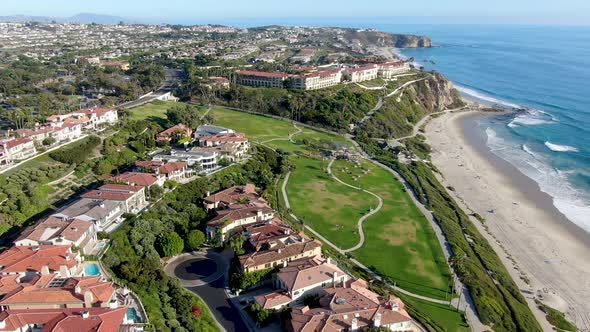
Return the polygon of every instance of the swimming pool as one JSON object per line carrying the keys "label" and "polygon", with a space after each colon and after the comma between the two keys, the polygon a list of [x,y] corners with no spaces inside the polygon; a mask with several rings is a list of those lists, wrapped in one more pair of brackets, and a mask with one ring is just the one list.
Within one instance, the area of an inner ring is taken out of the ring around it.
{"label": "swimming pool", "polygon": [[128,308],[127,311],[127,319],[131,319],[135,322],[133,323],[139,323],[140,321],[140,319],[135,308]]}
{"label": "swimming pool", "polygon": [[100,269],[97,264],[93,263],[85,266],[84,271],[85,271],[85,275],[90,276],[97,276],[101,274],[100,271]]}

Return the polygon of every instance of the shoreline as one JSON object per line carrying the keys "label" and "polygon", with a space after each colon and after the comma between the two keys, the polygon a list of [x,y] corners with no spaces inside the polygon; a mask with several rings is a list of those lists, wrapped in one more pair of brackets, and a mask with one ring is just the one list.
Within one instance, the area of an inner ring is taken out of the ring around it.
{"label": "shoreline", "polygon": [[467,213],[476,212],[486,220],[483,224],[472,217],[474,224],[492,245],[515,280],[536,316],[545,328],[550,328],[543,315],[534,304],[534,299],[541,299],[548,305],[568,314],[572,321],[582,329],[590,327],[590,283],[586,277],[590,272],[590,263],[583,255],[590,250],[590,234],[566,218],[553,204],[553,197],[541,191],[537,183],[520,172],[516,167],[497,156],[487,147],[485,134],[480,129],[477,122],[481,117],[498,115],[503,113],[470,112],[449,113],[433,119],[426,126],[427,141],[433,148],[432,161],[444,175],[438,177],[443,186],[452,186],[456,191],[448,191]]}

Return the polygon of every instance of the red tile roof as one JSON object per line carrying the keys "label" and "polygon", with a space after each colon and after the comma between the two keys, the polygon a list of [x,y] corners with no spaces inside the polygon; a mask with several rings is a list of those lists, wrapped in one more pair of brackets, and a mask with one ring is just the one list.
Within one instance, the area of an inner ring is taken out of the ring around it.
{"label": "red tile roof", "polygon": [[239,70],[235,72],[240,75],[249,76],[261,77],[270,78],[287,78],[288,74],[284,73],[274,72],[250,71],[252,70]]}
{"label": "red tile roof", "polygon": [[167,174],[186,168],[188,164],[185,162],[174,162],[152,161],[139,161],[134,164],[138,167],[150,168],[154,172],[158,172],[162,174]]}
{"label": "red tile roof", "polygon": [[0,254],[0,273],[15,273],[35,272],[40,273],[44,266],[48,266],[50,271],[58,271],[62,265],[72,268],[77,265],[76,258],[77,254],[71,253],[70,246],[54,245],[42,245],[37,247],[29,246],[14,246],[5,251]]}
{"label": "red tile roof", "polygon": [[154,174],[147,173],[131,172],[127,172],[120,175],[109,178],[107,181],[124,183],[135,186],[141,186],[148,187],[158,182],[158,176]]}
{"label": "red tile roof", "polygon": [[106,191],[112,191],[119,192],[117,191],[124,192],[138,192],[140,191],[144,188],[140,186],[125,185],[121,184],[106,184],[100,187],[99,186],[99,190]]}
{"label": "red tile roof", "polygon": [[36,242],[45,241],[62,236],[66,240],[74,242],[78,241],[89,229],[93,227],[93,223],[79,219],[74,219],[55,216],[50,216],[31,228],[24,231],[17,241],[28,239]]}
{"label": "red tile roof", "polygon": [[122,192],[118,192],[98,190],[93,190],[83,194],[79,197],[93,199],[100,199],[118,201],[126,201],[134,196],[134,193]]}
{"label": "red tile roof", "polygon": [[26,144],[32,142],[32,140],[28,138],[16,138],[5,142],[7,148],[10,149],[17,146],[22,144]]}
{"label": "red tile roof", "polygon": [[[7,310],[0,312],[0,320],[4,321],[6,325],[5,328],[0,328],[0,331],[12,331],[21,329],[35,324],[44,325],[40,332],[47,332],[117,332],[122,324],[126,315],[127,307],[117,308],[118,309],[100,308],[68,309],[47,309],[25,310]],[[88,312],[89,317],[83,318],[83,312]]]}

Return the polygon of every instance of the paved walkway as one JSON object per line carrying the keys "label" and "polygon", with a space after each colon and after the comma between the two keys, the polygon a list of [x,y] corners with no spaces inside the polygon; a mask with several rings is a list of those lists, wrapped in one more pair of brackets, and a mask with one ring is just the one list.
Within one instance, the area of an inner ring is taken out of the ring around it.
{"label": "paved walkway", "polygon": [[383,206],[383,199],[378,195],[370,191],[349,184],[336,177],[333,173],[331,169],[332,164],[336,160],[332,159],[328,165],[327,169],[328,173],[333,179],[342,184],[353,189],[362,191],[371,195],[378,199],[378,205],[376,209],[373,209],[368,213],[362,216],[358,221],[357,225],[360,238],[358,244],[351,248],[342,251],[345,253],[355,251],[363,246],[365,241],[365,236],[363,228],[363,222],[370,217],[380,211]]}
{"label": "paved walkway", "polygon": [[295,141],[293,139],[294,136],[299,134],[302,132],[302,128],[301,130],[295,123],[293,125],[296,130],[296,131],[289,134],[287,138],[279,137],[280,138],[275,138],[260,142],[260,144],[264,145],[264,144],[275,141],[290,141],[291,143],[295,143]]}

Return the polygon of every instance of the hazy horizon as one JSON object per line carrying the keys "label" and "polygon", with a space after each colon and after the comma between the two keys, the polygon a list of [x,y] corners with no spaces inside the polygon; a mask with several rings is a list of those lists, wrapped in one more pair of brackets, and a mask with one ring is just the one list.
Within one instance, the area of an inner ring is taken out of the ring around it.
{"label": "hazy horizon", "polygon": [[117,16],[144,23],[192,24],[215,23],[225,24],[232,21],[271,21],[280,24],[282,20],[307,19],[372,20],[395,19],[394,23],[407,24],[411,23],[426,24],[504,24],[547,25],[581,25],[586,26],[590,24],[590,1],[578,0],[566,0],[562,2],[525,0],[517,2],[509,0],[498,0],[488,6],[464,0],[451,0],[443,2],[435,0],[422,0],[419,7],[413,3],[402,2],[396,3],[384,0],[358,1],[345,0],[341,1],[329,0],[320,2],[308,0],[290,3],[281,3],[270,0],[259,0],[255,2],[231,1],[219,2],[212,0],[191,1],[187,0],[152,1],[131,0],[123,2],[114,0],[105,0],[94,3],[81,3],[62,0],[24,0],[19,2],[13,1],[3,4],[2,16],[24,15],[29,16],[68,17],[81,13],[90,13],[100,15]]}

